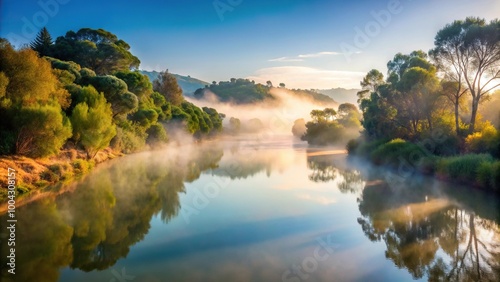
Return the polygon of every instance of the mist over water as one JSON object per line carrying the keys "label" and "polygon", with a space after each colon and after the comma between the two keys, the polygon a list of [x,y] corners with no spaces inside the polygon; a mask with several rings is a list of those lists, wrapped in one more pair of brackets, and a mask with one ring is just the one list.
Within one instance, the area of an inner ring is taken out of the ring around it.
{"label": "mist over water", "polygon": [[310,112],[315,109],[323,109],[327,107],[338,108],[338,103],[325,104],[313,99],[309,99],[304,97],[298,97],[292,94],[289,90],[277,88],[271,88],[270,93],[277,99],[271,100],[265,100],[261,102],[257,102],[252,104],[241,104],[220,102],[214,94],[210,95],[208,90],[203,99],[200,100],[186,97],[187,100],[201,107],[208,107],[215,108],[221,113],[226,114],[225,124],[227,124],[230,117],[239,118],[243,124],[252,119],[259,119],[263,124],[265,129],[268,133],[279,134],[291,134],[291,129],[295,120],[301,118],[305,119],[306,121],[310,120]]}
{"label": "mist over water", "polygon": [[[495,280],[498,275],[500,249],[497,243],[500,239],[498,200],[484,193],[447,184],[429,178],[411,176],[400,182],[390,181],[392,174],[359,160],[347,158],[342,147],[314,147],[288,136],[276,135],[264,140],[257,135],[227,136],[217,141],[174,144],[164,149],[125,156],[99,166],[71,190],[58,196],[48,197],[18,208],[19,227],[18,254],[19,280],[11,280],[2,273],[2,281],[109,281],[122,271],[140,281],[199,281],[298,281],[363,281],[375,275],[386,281],[426,280],[432,278],[449,276],[453,280],[475,280],[478,268],[484,280]],[[315,259],[315,253],[320,254],[324,260]]]}

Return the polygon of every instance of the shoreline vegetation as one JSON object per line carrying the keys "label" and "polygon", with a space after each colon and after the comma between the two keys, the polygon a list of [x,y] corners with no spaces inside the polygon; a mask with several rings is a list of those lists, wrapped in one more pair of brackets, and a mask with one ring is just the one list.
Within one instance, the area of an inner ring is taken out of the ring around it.
{"label": "shoreline vegetation", "polygon": [[[221,133],[224,115],[209,107],[199,107],[185,100],[175,77],[167,70],[159,73],[158,77],[152,81],[136,69],[141,61],[129,51],[130,45],[106,30],[83,28],[76,32],[70,31],[54,40],[44,27],[30,45],[16,49],[5,39],[0,39],[0,128],[0,174],[7,175],[6,171],[10,168],[17,171],[16,197],[33,190],[70,180],[74,177],[86,174],[95,164],[117,156],[141,151],[147,148],[159,148],[168,143],[172,136],[181,135],[196,140],[211,138]],[[1,178],[0,201],[3,202],[13,195],[7,193],[6,178]]]}
{"label": "shoreline vegetation", "polygon": [[356,156],[369,161],[374,165],[386,168],[393,172],[395,181],[402,182],[416,174],[432,176],[441,181],[469,186],[491,192],[500,193],[500,160],[494,158],[489,154],[476,154],[472,153],[452,156],[440,156],[433,154],[422,144],[416,144],[399,139],[388,140],[364,141],[357,139],[350,140],[346,147],[349,156]]}
{"label": "shoreline vegetation", "polygon": [[[46,188],[56,185],[67,185],[83,177],[97,165],[112,159],[125,155],[110,148],[106,148],[98,152],[92,160],[87,159],[86,151],[73,149],[64,149],[60,151],[58,155],[45,158],[40,158],[36,159],[20,155],[0,156],[0,175],[6,175],[9,168],[15,170],[16,178],[16,188],[18,193],[16,197],[16,201],[22,201],[26,196],[30,197],[33,192],[43,191]],[[0,189],[0,203],[6,204],[7,194],[7,189]],[[7,187],[7,178],[0,178],[0,187]],[[0,213],[2,211],[0,206]]]}

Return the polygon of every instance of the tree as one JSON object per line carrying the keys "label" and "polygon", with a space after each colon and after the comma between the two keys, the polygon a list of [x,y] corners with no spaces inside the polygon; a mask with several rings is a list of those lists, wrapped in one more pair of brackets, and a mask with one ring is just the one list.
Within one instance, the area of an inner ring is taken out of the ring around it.
{"label": "tree", "polygon": [[358,102],[363,99],[368,95],[373,92],[377,91],[378,86],[384,83],[384,78],[383,74],[379,71],[375,69],[370,70],[360,83],[362,90],[357,93],[358,97]]}
{"label": "tree", "polygon": [[310,114],[311,117],[314,122],[318,123],[320,122],[324,122],[326,118],[325,117],[325,113],[321,110],[312,110]]}
{"label": "tree", "polygon": [[463,85],[460,77],[457,81],[451,80],[445,80],[441,81],[441,92],[452,104],[454,108],[455,129],[457,136],[460,136],[460,115],[459,110],[462,103],[463,99],[467,93],[468,88]]}
{"label": "tree", "polygon": [[281,83],[280,82],[279,87],[284,88],[285,88],[285,83]]}
{"label": "tree", "polygon": [[305,125],[307,131],[301,136],[301,140],[307,141],[310,144],[321,145],[325,145],[334,143],[339,141],[345,137],[345,128],[336,120],[337,116],[337,112],[331,108],[326,108],[323,110],[312,110],[310,114],[313,121],[309,122]]}
{"label": "tree", "polygon": [[51,66],[47,60],[38,57],[36,52],[30,49],[23,49],[16,51],[6,40],[0,40],[0,71],[9,80],[5,87],[5,94],[0,99],[4,99],[3,103],[18,106],[32,106],[36,104],[48,104],[55,101],[64,106],[69,106],[69,94],[59,83],[58,78],[53,74]]}
{"label": "tree", "polygon": [[116,135],[116,127],[113,121],[113,113],[110,104],[109,105],[101,92],[100,94],[91,86],[84,88],[86,92],[90,92],[94,99],[89,99],[76,105],[71,116],[71,122],[73,126],[73,139],[84,147],[87,153],[88,157],[92,158],[97,154],[99,150],[106,148],[110,143],[111,139]]}
{"label": "tree", "polygon": [[[436,74],[436,69],[427,59],[427,55],[421,51],[415,51],[409,54],[396,54],[392,60],[388,62],[388,77],[386,83],[381,83],[381,75],[375,75],[379,71],[371,71],[361,83],[367,88],[367,92],[372,91],[370,98],[361,98],[360,108],[363,112],[363,125],[369,135],[376,138],[395,137],[410,139],[418,139],[423,132],[432,131],[433,127],[433,120],[438,104],[440,94],[438,80]],[[368,79],[371,77],[378,77],[375,79]]]}
{"label": "tree", "polygon": [[324,116],[327,121],[331,121],[334,120],[337,114],[337,112],[332,108],[325,108],[323,111]]}
{"label": "tree", "polygon": [[360,113],[358,109],[355,105],[348,103],[344,103],[338,106],[338,120],[340,124],[347,128],[358,128],[358,130],[361,125],[360,122],[361,117]]}
{"label": "tree", "polygon": [[57,154],[59,150],[69,137],[71,137],[71,125],[68,118],[62,112],[59,106],[45,105],[44,106],[36,105],[20,109],[14,120],[17,129],[16,154],[26,155],[32,157],[43,157]]}
{"label": "tree", "polygon": [[50,56],[51,52],[51,48],[53,45],[53,40],[50,34],[46,28],[47,27],[43,27],[39,32],[36,37],[30,44],[31,49],[32,49],[38,53],[40,57],[49,56]]}
{"label": "tree", "polygon": [[172,105],[179,106],[184,100],[182,93],[182,89],[179,86],[177,81],[175,77],[166,70],[160,73],[158,77],[153,83],[153,89],[161,94],[165,97],[166,101],[171,103]]}
{"label": "tree", "polygon": [[272,82],[268,80],[266,83],[267,86],[271,88],[272,86],[273,88],[273,86]]}
{"label": "tree", "polygon": [[58,37],[53,47],[53,56],[64,61],[73,61],[84,67],[90,68],[100,75],[111,74],[120,71],[124,71],[139,67],[140,60],[129,51],[130,47],[125,41],[118,39],[116,35],[102,29],[81,28],[78,32],[68,31],[65,36]]}
{"label": "tree", "polygon": [[116,73],[115,76],[120,79],[124,81],[127,85],[129,91],[133,93],[140,98],[149,94],[153,92],[152,88],[152,84],[147,76],[142,74],[138,71],[130,71],[121,71]]}
{"label": "tree", "polygon": [[213,108],[203,107],[202,110],[209,115],[211,121],[213,126],[213,130],[215,130],[218,132],[222,131],[222,123],[225,116],[224,114],[220,113],[218,113],[216,109]]}
{"label": "tree", "polygon": [[91,85],[95,87],[98,92],[102,92],[107,101],[111,103],[111,107],[113,111],[113,117],[120,115],[129,113],[138,108],[138,100],[137,96],[133,93],[129,92],[127,85],[124,81],[114,76],[107,75],[105,76],[99,76],[91,77],[90,80]]}
{"label": "tree", "polygon": [[499,86],[498,80],[500,79],[500,21],[496,19],[487,24],[484,19],[470,17],[463,20],[458,20],[446,26],[438,32],[435,38],[435,47],[430,53],[437,62],[441,69],[447,73],[458,85],[465,84],[472,99],[471,108],[471,115],[469,123],[469,134],[475,130],[478,108],[481,101],[489,91]]}

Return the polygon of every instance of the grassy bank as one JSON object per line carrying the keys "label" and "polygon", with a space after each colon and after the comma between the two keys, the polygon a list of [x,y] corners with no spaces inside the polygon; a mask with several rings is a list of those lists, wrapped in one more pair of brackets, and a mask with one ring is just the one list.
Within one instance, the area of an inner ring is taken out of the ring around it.
{"label": "grassy bank", "polygon": [[391,140],[380,140],[368,142],[357,140],[352,140],[348,143],[347,148],[349,155],[354,155],[366,158],[376,165],[383,166],[401,173],[416,172],[428,175],[433,175],[439,179],[457,183],[465,184],[491,191],[500,192],[500,160],[494,159],[490,154],[468,154],[453,156],[436,156],[423,147],[416,144],[399,139]]}
{"label": "grassy bank", "polygon": [[86,174],[97,164],[116,157],[122,154],[109,149],[102,150],[91,160],[87,160],[87,156],[85,152],[73,149],[63,150],[57,155],[49,158],[35,159],[22,156],[0,156],[0,175],[4,176],[0,178],[0,202],[5,202],[7,199],[7,175],[9,168],[14,169],[16,173],[16,190],[18,198],[22,197],[35,190],[41,189],[57,183],[69,182],[76,178]]}

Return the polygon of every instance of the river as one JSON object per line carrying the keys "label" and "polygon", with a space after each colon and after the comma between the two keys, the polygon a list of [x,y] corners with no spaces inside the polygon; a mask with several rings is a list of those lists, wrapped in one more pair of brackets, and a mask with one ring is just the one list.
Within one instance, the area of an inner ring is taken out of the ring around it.
{"label": "river", "polygon": [[[129,155],[101,165],[65,192],[58,192],[16,208],[16,275],[7,273],[6,228],[0,230],[2,272],[0,281],[110,281],[374,281],[500,281],[500,204],[497,196],[468,188],[440,182],[434,179],[406,174],[402,177],[348,157],[341,148],[312,148],[303,143],[286,138],[277,138],[266,141],[250,138],[234,139],[173,147],[163,150]],[[0,219],[3,226],[7,220],[5,213]]]}

